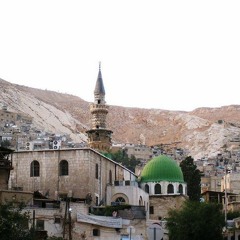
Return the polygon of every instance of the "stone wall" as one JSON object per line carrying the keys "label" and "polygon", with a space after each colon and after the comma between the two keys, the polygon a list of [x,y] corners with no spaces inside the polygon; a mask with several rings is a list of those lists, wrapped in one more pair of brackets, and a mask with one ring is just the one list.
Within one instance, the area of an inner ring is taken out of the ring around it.
{"label": "stone wall", "polygon": [[[14,169],[11,174],[10,181],[12,187],[23,187],[23,191],[39,191],[43,194],[48,192],[50,198],[56,198],[58,193],[71,195],[75,198],[85,198],[88,193],[91,193],[94,203],[97,197],[100,202],[106,195],[106,185],[116,180],[134,180],[135,176],[131,172],[120,165],[108,159],[94,150],[85,148],[87,149],[46,150],[14,152],[13,157],[13,165]],[[30,170],[31,162],[35,160],[38,161],[40,165],[40,176],[30,177]],[[59,164],[62,160],[66,160],[68,163],[68,175],[63,176],[59,176]]]}
{"label": "stone wall", "polygon": [[150,201],[150,207],[153,207],[153,213],[152,215],[150,211],[149,218],[149,219],[156,220],[160,220],[166,218],[168,215],[168,211],[174,209],[180,209],[182,205],[187,198],[186,196],[180,195],[171,196],[167,195],[169,196],[151,196],[149,197]]}

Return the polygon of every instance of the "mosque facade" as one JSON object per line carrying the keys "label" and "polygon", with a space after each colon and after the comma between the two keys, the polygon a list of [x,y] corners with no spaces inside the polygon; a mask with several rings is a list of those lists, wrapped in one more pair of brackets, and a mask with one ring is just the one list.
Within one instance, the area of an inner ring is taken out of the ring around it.
{"label": "mosque facade", "polygon": [[163,155],[154,158],[147,163],[139,176],[120,164],[103,155],[100,151],[108,151],[111,147],[111,130],[107,128],[106,122],[108,110],[105,100],[105,91],[100,66],[94,93],[94,103],[90,106],[91,118],[91,128],[86,132],[88,136],[88,146],[83,148],[61,149],[52,149],[14,152],[12,158],[12,168],[8,183],[8,190],[18,189],[22,191],[33,193],[33,200],[28,202],[28,209],[34,217],[36,230],[44,232],[49,236],[57,236],[72,240],[79,239],[98,240],[102,239],[106,240],[114,239],[119,240],[168,239],[167,231],[164,224],[169,210],[180,208],[182,204],[187,198],[187,190],[181,169],[174,160],[167,156]]}

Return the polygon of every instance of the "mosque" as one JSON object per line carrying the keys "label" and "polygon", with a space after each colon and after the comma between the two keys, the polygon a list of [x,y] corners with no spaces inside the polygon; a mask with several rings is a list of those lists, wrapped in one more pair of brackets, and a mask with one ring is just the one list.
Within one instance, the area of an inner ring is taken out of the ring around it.
{"label": "mosque", "polygon": [[[147,163],[139,176],[104,155],[100,152],[111,150],[112,131],[107,128],[107,121],[108,107],[105,101],[105,92],[100,65],[94,93],[94,102],[90,105],[91,119],[91,129],[86,132],[88,136],[88,147],[61,149],[25,150],[12,153],[11,164],[13,170],[5,169],[0,163],[0,177],[4,176],[0,181],[1,186],[4,191],[12,191],[10,198],[14,196],[16,201],[23,200],[22,196],[13,191],[17,189],[23,193],[32,193],[33,198],[28,200],[28,209],[34,218],[35,230],[50,236],[57,236],[65,239],[112,240],[128,240],[147,239],[151,240],[168,239],[167,230],[165,226],[167,214],[170,209],[178,209],[187,198],[187,189],[181,169],[176,162],[168,156],[162,155],[154,158]],[[6,171],[10,172],[10,180],[6,181]]]}

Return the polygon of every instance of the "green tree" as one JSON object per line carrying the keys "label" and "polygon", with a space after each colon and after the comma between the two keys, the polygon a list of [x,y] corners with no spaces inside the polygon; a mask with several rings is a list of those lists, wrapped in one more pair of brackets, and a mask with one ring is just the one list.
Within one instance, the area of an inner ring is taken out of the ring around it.
{"label": "green tree", "polygon": [[135,171],[135,167],[140,163],[140,160],[136,159],[137,158],[133,155],[130,156],[130,159],[127,153],[123,150],[120,150],[116,152],[107,153],[103,153],[105,156],[121,164],[133,172]]}
{"label": "green tree", "polygon": [[179,210],[171,210],[169,213],[169,217],[167,220],[167,227],[169,231],[169,240],[207,240],[211,239],[218,240],[222,240],[223,238],[222,233],[222,229],[225,224],[224,221],[224,216],[222,212],[222,205],[214,203],[204,203],[193,201],[186,201],[182,208]]}
{"label": "green tree", "polygon": [[232,219],[236,218],[240,217],[240,211],[228,211],[227,214],[227,219],[230,220],[234,220]]}
{"label": "green tree", "polygon": [[11,142],[7,139],[5,141],[4,139],[1,143],[1,147],[3,147],[7,148],[11,146]]}
{"label": "green tree", "polygon": [[0,204],[0,239],[3,240],[30,240],[31,238],[31,232],[28,228],[28,224],[30,219],[29,213],[23,211],[24,205],[22,204],[16,205],[13,203],[8,203],[4,204]]}
{"label": "green tree", "polygon": [[199,201],[201,196],[201,176],[200,172],[197,168],[197,167],[194,163],[193,157],[189,156],[179,164],[182,170],[184,178],[184,180],[187,184],[187,193],[189,197],[189,200],[194,201]]}

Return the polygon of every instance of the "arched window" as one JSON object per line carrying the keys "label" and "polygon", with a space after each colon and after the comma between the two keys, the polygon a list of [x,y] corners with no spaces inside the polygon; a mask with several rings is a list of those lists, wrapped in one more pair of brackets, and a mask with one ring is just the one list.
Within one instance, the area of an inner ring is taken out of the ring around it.
{"label": "arched window", "polygon": [[40,165],[38,161],[35,160],[31,162],[30,169],[30,177],[35,177],[40,176]]}
{"label": "arched window", "polygon": [[109,174],[109,184],[112,185],[112,171],[110,169]]}
{"label": "arched window", "polygon": [[123,197],[119,197],[117,198],[116,198],[115,202],[124,203],[126,202],[124,198]]}
{"label": "arched window", "polygon": [[142,206],[143,205],[143,201],[142,196],[140,196],[139,201],[139,206]]}
{"label": "arched window", "polygon": [[182,184],[179,184],[179,190],[178,190],[181,195],[183,192],[183,188]]}
{"label": "arched window", "polygon": [[60,176],[64,176],[68,175],[68,170],[69,172],[68,166],[68,162],[66,160],[62,160],[59,165],[59,172]]}
{"label": "arched window", "polygon": [[169,184],[167,190],[168,195],[169,194],[174,193],[174,186],[171,184]]}
{"label": "arched window", "polygon": [[95,167],[95,178],[98,179],[99,177],[98,168],[98,164],[96,164]]}
{"label": "arched window", "polygon": [[161,194],[161,185],[160,184],[156,184],[155,187],[155,194]]}
{"label": "arched window", "polygon": [[147,183],[145,186],[145,192],[149,193],[149,185]]}

